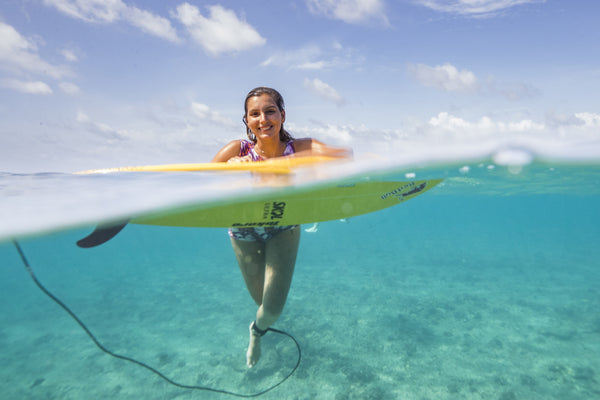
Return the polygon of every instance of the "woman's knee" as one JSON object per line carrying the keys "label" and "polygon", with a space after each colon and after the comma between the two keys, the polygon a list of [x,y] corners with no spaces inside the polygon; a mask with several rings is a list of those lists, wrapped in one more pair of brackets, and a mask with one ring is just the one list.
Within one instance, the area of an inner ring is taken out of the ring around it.
{"label": "woman's knee", "polygon": [[269,319],[272,320],[277,320],[282,313],[284,306],[284,304],[271,304],[263,302],[262,307],[263,314]]}

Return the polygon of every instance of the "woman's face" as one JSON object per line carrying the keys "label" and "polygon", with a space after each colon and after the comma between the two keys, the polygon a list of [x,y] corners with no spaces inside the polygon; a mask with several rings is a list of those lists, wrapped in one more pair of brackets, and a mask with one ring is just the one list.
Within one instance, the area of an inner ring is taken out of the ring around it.
{"label": "woman's face", "polygon": [[247,106],[246,123],[258,140],[268,140],[274,138],[279,138],[279,133],[285,120],[285,111],[280,111],[274,100],[267,94],[250,97],[247,102]]}

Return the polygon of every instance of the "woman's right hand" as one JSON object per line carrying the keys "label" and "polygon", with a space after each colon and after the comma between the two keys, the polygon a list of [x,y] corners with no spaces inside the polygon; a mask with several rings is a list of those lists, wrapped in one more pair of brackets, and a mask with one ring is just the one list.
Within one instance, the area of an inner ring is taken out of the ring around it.
{"label": "woman's right hand", "polygon": [[250,155],[245,155],[247,156],[237,156],[233,157],[228,160],[227,159],[227,163],[237,163],[252,162],[252,159]]}

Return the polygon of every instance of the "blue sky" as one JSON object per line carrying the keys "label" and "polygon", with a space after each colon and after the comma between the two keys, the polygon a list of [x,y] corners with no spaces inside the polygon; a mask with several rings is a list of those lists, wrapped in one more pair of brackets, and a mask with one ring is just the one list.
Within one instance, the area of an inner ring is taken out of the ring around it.
{"label": "blue sky", "polygon": [[287,106],[287,128],[297,137],[312,136],[328,142],[353,147],[357,155],[373,153],[402,157],[412,152],[448,152],[473,146],[479,152],[506,147],[530,148],[542,154],[600,158],[600,51],[599,2],[579,0],[335,0],[251,1],[107,0],[2,0],[0,18],[0,172],[69,171],[113,166],[208,161],[227,141],[245,136],[241,122],[244,95],[255,86],[273,86],[283,93]]}

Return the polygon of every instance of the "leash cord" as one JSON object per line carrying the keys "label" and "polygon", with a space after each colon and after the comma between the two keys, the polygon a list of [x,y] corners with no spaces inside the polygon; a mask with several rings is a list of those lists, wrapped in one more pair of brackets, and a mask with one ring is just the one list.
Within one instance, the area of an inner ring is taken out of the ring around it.
{"label": "leash cord", "polygon": [[183,389],[200,390],[207,391],[244,398],[258,397],[276,388],[286,381],[297,369],[301,361],[301,350],[298,342],[291,334],[274,328],[269,328],[266,330],[289,337],[295,343],[298,353],[298,359],[296,364],[290,372],[285,377],[275,384],[259,392],[247,394],[234,392],[226,390],[201,386],[181,384],[169,378],[158,370],[144,363],[133,358],[115,353],[104,346],[100,342],[83,322],[69,307],[43,286],[37,278],[30,265],[19,243],[16,240],[12,240],[27,271],[38,288],[57,304],[73,318],[91,339],[98,348],[105,353],[115,358],[130,362],[146,369],[157,375],[170,384]]}

